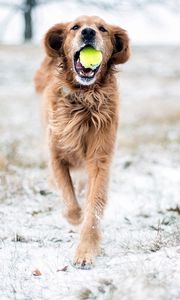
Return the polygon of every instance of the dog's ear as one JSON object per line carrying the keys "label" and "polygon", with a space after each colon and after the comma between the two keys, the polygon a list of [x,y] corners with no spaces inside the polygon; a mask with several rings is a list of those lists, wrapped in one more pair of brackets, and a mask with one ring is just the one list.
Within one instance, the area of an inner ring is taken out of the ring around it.
{"label": "dog's ear", "polygon": [[111,58],[112,63],[115,64],[120,64],[124,63],[129,59],[130,55],[129,37],[128,36],[126,31],[120,27],[112,26],[112,34],[113,52]]}
{"label": "dog's ear", "polygon": [[45,49],[48,56],[52,57],[56,57],[61,55],[62,54],[64,38],[64,34],[67,24],[68,23],[59,23],[61,24],[57,24],[50,28],[46,34],[44,40]]}

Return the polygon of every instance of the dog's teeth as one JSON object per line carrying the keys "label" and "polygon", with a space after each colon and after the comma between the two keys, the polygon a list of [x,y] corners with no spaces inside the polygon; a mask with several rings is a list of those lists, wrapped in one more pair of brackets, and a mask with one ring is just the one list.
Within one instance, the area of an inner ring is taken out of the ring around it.
{"label": "dog's teeth", "polygon": [[89,71],[87,75],[89,77],[93,76],[94,74],[94,72],[93,71]]}

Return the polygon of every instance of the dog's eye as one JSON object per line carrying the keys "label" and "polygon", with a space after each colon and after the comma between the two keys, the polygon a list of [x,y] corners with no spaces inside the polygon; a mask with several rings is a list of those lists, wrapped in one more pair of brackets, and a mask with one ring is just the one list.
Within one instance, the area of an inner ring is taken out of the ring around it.
{"label": "dog's eye", "polygon": [[77,25],[75,25],[70,29],[73,30],[77,30],[81,27],[80,26],[76,24]]}
{"label": "dog's eye", "polygon": [[102,26],[100,26],[99,29],[101,32],[107,32],[107,30]]}

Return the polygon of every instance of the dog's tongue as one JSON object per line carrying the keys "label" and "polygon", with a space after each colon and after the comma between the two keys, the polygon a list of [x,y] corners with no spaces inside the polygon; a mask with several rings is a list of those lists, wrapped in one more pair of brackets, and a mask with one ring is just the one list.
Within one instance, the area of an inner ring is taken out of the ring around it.
{"label": "dog's tongue", "polygon": [[93,70],[90,68],[84,68],[84,67],[81,63],[79,59],[78,59],[76,63],[76,69],[82,73],[82,75],[84,75],[90,77],[94,74]]}
{"label": "dog's tongue", "polygon": [[80,70],[83,68],[82,63],[81,65],[79,58],[76,63],[76,67],[79,71]]}

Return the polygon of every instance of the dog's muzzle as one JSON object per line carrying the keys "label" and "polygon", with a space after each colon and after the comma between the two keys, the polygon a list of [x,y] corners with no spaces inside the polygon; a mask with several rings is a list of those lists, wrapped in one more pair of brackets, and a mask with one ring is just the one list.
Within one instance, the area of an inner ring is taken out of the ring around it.
{"label": "dog's muzzle", "polygon": [[96,31],[94,29],[90,28],[84,28],[81,33],[82,42],[85,44],[90,44],[94,43],[96,34]]}

